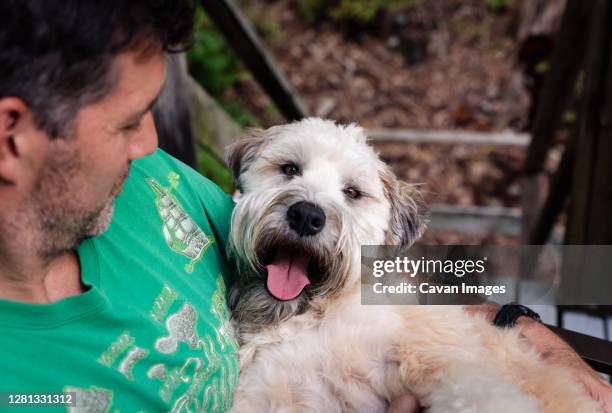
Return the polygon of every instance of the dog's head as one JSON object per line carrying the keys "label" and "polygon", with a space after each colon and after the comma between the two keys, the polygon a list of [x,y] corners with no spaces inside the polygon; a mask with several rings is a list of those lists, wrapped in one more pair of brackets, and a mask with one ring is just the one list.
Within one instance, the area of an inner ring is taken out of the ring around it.
{"label": "dog's head", "polygon": [[234,174],[241,196],[233,214],[230,243],[241,270],[242,296],[240,306],[262,323],[269,323],[304,310],[313,299],[332,297],[358,282],[360,274],[360,246],[379,244],[409,246],[422,232],[425,222],[419,196],[412,186],[399,182],[367,143],[364,131],[356,125],[340,126],[331,121],[311,118],[283,126],[276,126],[266,130],[254,130],[227,148],[227,162]]}

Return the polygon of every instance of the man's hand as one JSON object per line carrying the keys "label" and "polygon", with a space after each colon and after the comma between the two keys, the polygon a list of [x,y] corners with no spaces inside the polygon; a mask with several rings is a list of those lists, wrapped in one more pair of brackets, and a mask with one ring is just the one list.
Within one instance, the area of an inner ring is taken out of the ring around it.
{"label": "man's hand", "polygon": [[[606,413],[612,413],[612,386],[603,380],[594,370],[590,368],[572,348],[543,324],[527,317],[520,317],[514,328],[518,328],[522,336],[541,353],[542,358],[547,362],[565,367],[571,370],[574,377],[583,385],[590,396],[601,403]],[[500,307],[488,304],[475,306],[467,306],[466,309],[470,312],[483,314],[491,322]]]}
{"label": "man's hand", "polygon": [[416,397],[410,394],[406,394],[394,400],[389,407],[386,413],[419,413],[421,410]]}
{"label": "man's hand", "polygon": [[601,403],[606,413],[612,413],[612,386],[608,383],[596,372],[566,343],[558,336],[544,325],[531,319],[522,316],[518,321],[516,327],[520,329],[521,335],[532,345],[541,352],[541,356],[546,362],[563,366],[567,368],[572,372],[575,379],[582,384],[591,397]]}

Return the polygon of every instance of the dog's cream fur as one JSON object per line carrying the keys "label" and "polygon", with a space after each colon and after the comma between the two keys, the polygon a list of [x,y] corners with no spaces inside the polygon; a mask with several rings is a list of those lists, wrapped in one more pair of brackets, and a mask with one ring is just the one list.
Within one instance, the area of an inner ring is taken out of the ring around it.
{"label": "dog's cream fur", "polygon": [[[360,302],[360,245],[389,244],[408,246],[419,236],[424,224],[417,197],[410,186],[398,182],[388,168],[366,144],[363,130],[355,125],[339,126],[330,121],[307,119],[293,124],[255,131],[229,148],[228,159],[242,193],[232,219],[231,246],[241,268],[241,282],[235,315],[240,342],[240,374],[233,410],[237,412],[384,412],[389,401],[408,392],[415,394],[428,412],[563,413],[598,412],[600,407],[587,396],[566,370],[542,362],[537,353],[523,341],[515,330],[499,330],[481,317],[470,315],[459,307],[421,306],[362,306]],[[287,302],[276,300],[265,289],[264,253],[278,244],[296,246],[317,257],[325,273],[295,299]],[[314,236],[300,237],[286,223],[287,207],[300,200],[319,204],[328,218],[322,231]],[[343,191],[349,185],[367,194],[359,199],[349,199]],[[298,164],[301,173],[294,177],[283,174],[283,164]]]}

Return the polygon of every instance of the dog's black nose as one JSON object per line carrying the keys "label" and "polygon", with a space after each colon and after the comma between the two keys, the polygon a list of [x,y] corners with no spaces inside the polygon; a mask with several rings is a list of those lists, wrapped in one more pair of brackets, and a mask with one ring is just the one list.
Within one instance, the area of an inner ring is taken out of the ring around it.
{"label": "dog's black nose", "polygon": [[320,232],[325,225],[326,217],[322,209],[313,203],[303,201],[294,204],[288,209],[287,218],[290,227],[301,236],[311,236]]}

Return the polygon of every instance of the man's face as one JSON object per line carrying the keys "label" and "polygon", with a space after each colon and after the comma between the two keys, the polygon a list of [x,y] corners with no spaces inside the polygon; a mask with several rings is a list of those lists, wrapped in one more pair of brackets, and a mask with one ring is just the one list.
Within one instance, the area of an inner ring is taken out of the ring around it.
{"label": "man's face", "polygon": [[45,160],[33,184],[30,209],[43,237],[39,243],[40,254],[49,258],[56,256],[76,247],[83,239],[102,233],[109,225],[113,212],[113,201],[120,192],[129,172],[130,162],[154,151],[157,145],[157,137],[150,109],[157,97],[163,84],[165,61],[163,52],[144,57],[134,51],[117,56],[115,64],[117,76],[116,84],[108,95],[99,101],[80,110],[76,118],[73,137],[50,140]]}

